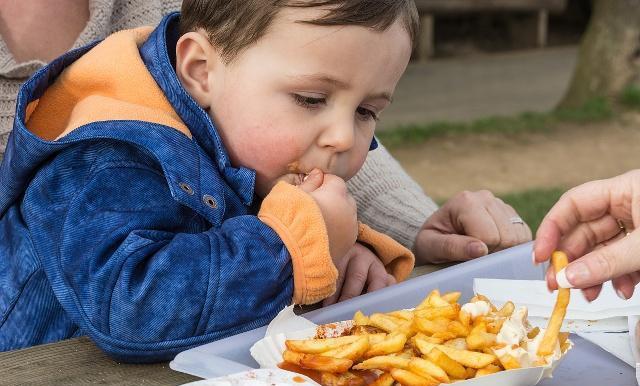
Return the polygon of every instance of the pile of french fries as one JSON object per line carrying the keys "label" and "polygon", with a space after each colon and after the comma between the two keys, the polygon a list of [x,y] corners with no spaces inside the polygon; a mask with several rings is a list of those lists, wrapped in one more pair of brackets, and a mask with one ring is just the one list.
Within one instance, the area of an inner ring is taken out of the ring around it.
{"label": "pile of french fries", "polygon": [[[427,386],[449,383],[521,367],[519,360],[508,354],[497,356],[495,350],[506,346],[495,341],[504,322],[514,313],[515,305],[509,301],[498,310],[485,296],[477,295],[469,302],[484,301],[491,306],[488,314],[474,318],[459,305],[460,292],[441,293],[434,289],[415,309],[365,315],[358,310],[353,317],[354,325],[347,335],[333,338],[298,340],[287,340],[283,355],[284,361],[304,369],[316,370],[321,375],[320,383],[325,386],[344,385],[366,385],[364,373],[374,374],[378,377],[372,384],[377,386],[398,384]],[[558,342],[563,353],[569,348],[568,334],[556,332],[555,339],[550,343],[555,348]],[[534,339],[541,330],[528,326],[527,339]],[[546,365],[544,359],[534,365]],[[526,345],[525,339],[520,345]]]}

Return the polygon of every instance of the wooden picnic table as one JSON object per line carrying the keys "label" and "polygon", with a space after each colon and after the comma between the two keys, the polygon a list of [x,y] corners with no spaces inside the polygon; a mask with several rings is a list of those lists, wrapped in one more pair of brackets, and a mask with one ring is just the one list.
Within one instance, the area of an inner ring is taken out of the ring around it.
{"label": "wooden picnic table", "polygon": [[9,352],[0,352],[0,385],[96,385],[178,385],[198,380],[199,378],[171,370],[167,362],[155,364],[125,364],[114,361],[101,351],[92,341],[85,337],[81,337]]}
{"label": "wooden picnic table", "polygon": [[[200,378],[171,370],[168,362],[153,364],[132,364],[118,363],[106,355],[86,336],[9,352],[0,352],[0,386],[39,385],[161,385],[178,385],[199,380]],[[410,277],[420,276],[434,271],[448,265],[426,265],[414,268]],[[302,312],[308,311],[316,307],[310,306]]]}

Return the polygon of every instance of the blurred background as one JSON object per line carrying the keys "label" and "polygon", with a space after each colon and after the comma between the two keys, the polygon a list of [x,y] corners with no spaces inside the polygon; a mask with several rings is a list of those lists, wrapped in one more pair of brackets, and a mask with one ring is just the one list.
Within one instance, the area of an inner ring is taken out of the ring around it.
{"label": "blurred background", "polygon": [[535,231],[542,217],[565,190],[586,181],[615,176],[640,165],[640,86],[638,75],[640,68],[640,1],[625,0],[416,0],[421,16],[421,38],[408,69],[396,90],[393,104],[382,115],[376,134],[425,191],[440,203],[461,190],[488,189],[516,208]]}

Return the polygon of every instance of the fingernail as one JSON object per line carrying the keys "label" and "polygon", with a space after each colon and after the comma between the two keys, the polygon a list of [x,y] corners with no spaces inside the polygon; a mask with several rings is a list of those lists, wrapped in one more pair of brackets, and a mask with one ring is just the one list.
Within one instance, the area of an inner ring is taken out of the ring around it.
{"label": "fingernail", "polygon": [[566,268],[562,268],[559,272],[556,273],[556,280],[560,288],[574,288],[574,287],[568,280],[565,272]]}
{"label": "fingernail", "polygon": [[[575,283],[576,285],[580,285],[583,283],[588,282],[591,277],[591,273],[587,265],[582,262],[578,261],[571,264],[562,270],[568,269],[565,274],[566,279],[571,283]],[[569,286],[565,288],[570,288]]]}
{"label": "fingernail", "polygon": [[617,296],[623,300],[628,300],[628,299],[625,295],[620,289],[616,289],[616,292]]}
{"label": "fingernail", "polygon": [[532,261],[534,265],[534,266],[538,266],[539,263],[536,260],[535,253],[533,250],[531,256],[532,257]]}
{"label": "fingernail", "polygon": [[473,242],[467,245],[467,252],[469,256],[474,257],[478,257],[486,255],[488,251],[486,246],[484,243],[480,242]]}

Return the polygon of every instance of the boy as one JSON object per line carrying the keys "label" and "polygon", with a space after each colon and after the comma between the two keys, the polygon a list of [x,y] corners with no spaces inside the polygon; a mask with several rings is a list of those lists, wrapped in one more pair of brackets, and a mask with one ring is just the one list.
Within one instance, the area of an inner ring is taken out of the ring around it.
{"label": "boy", "polygon": [[[18,98],[15,127],[1,168],[0,219],[0,281],[4,282],[0,302],[0,349],[6,350],[87,334],[106,352],[123,361],[162,361],[187,348],[264,325],[286,304],[312,304],[334,293],[339,267],[346,284],[355,276],[368,275],[368,280],[404,280],[413,266],[413,255],[389,238],[357,223],[355,205],[343,183],[361,167],[368,149],[375,146],[373,132],[378,114],[389,104],[395,86],[408,62],[417,23],[413,1],[325,0],[297,2],[191,0],[183,3],[183,16],[170,15],[154,30],[144,28],[117,33],[98,44],[71,52],[50,64],[25,83]],[[362,270],[343,262],[364,244],[379,256]]]}

